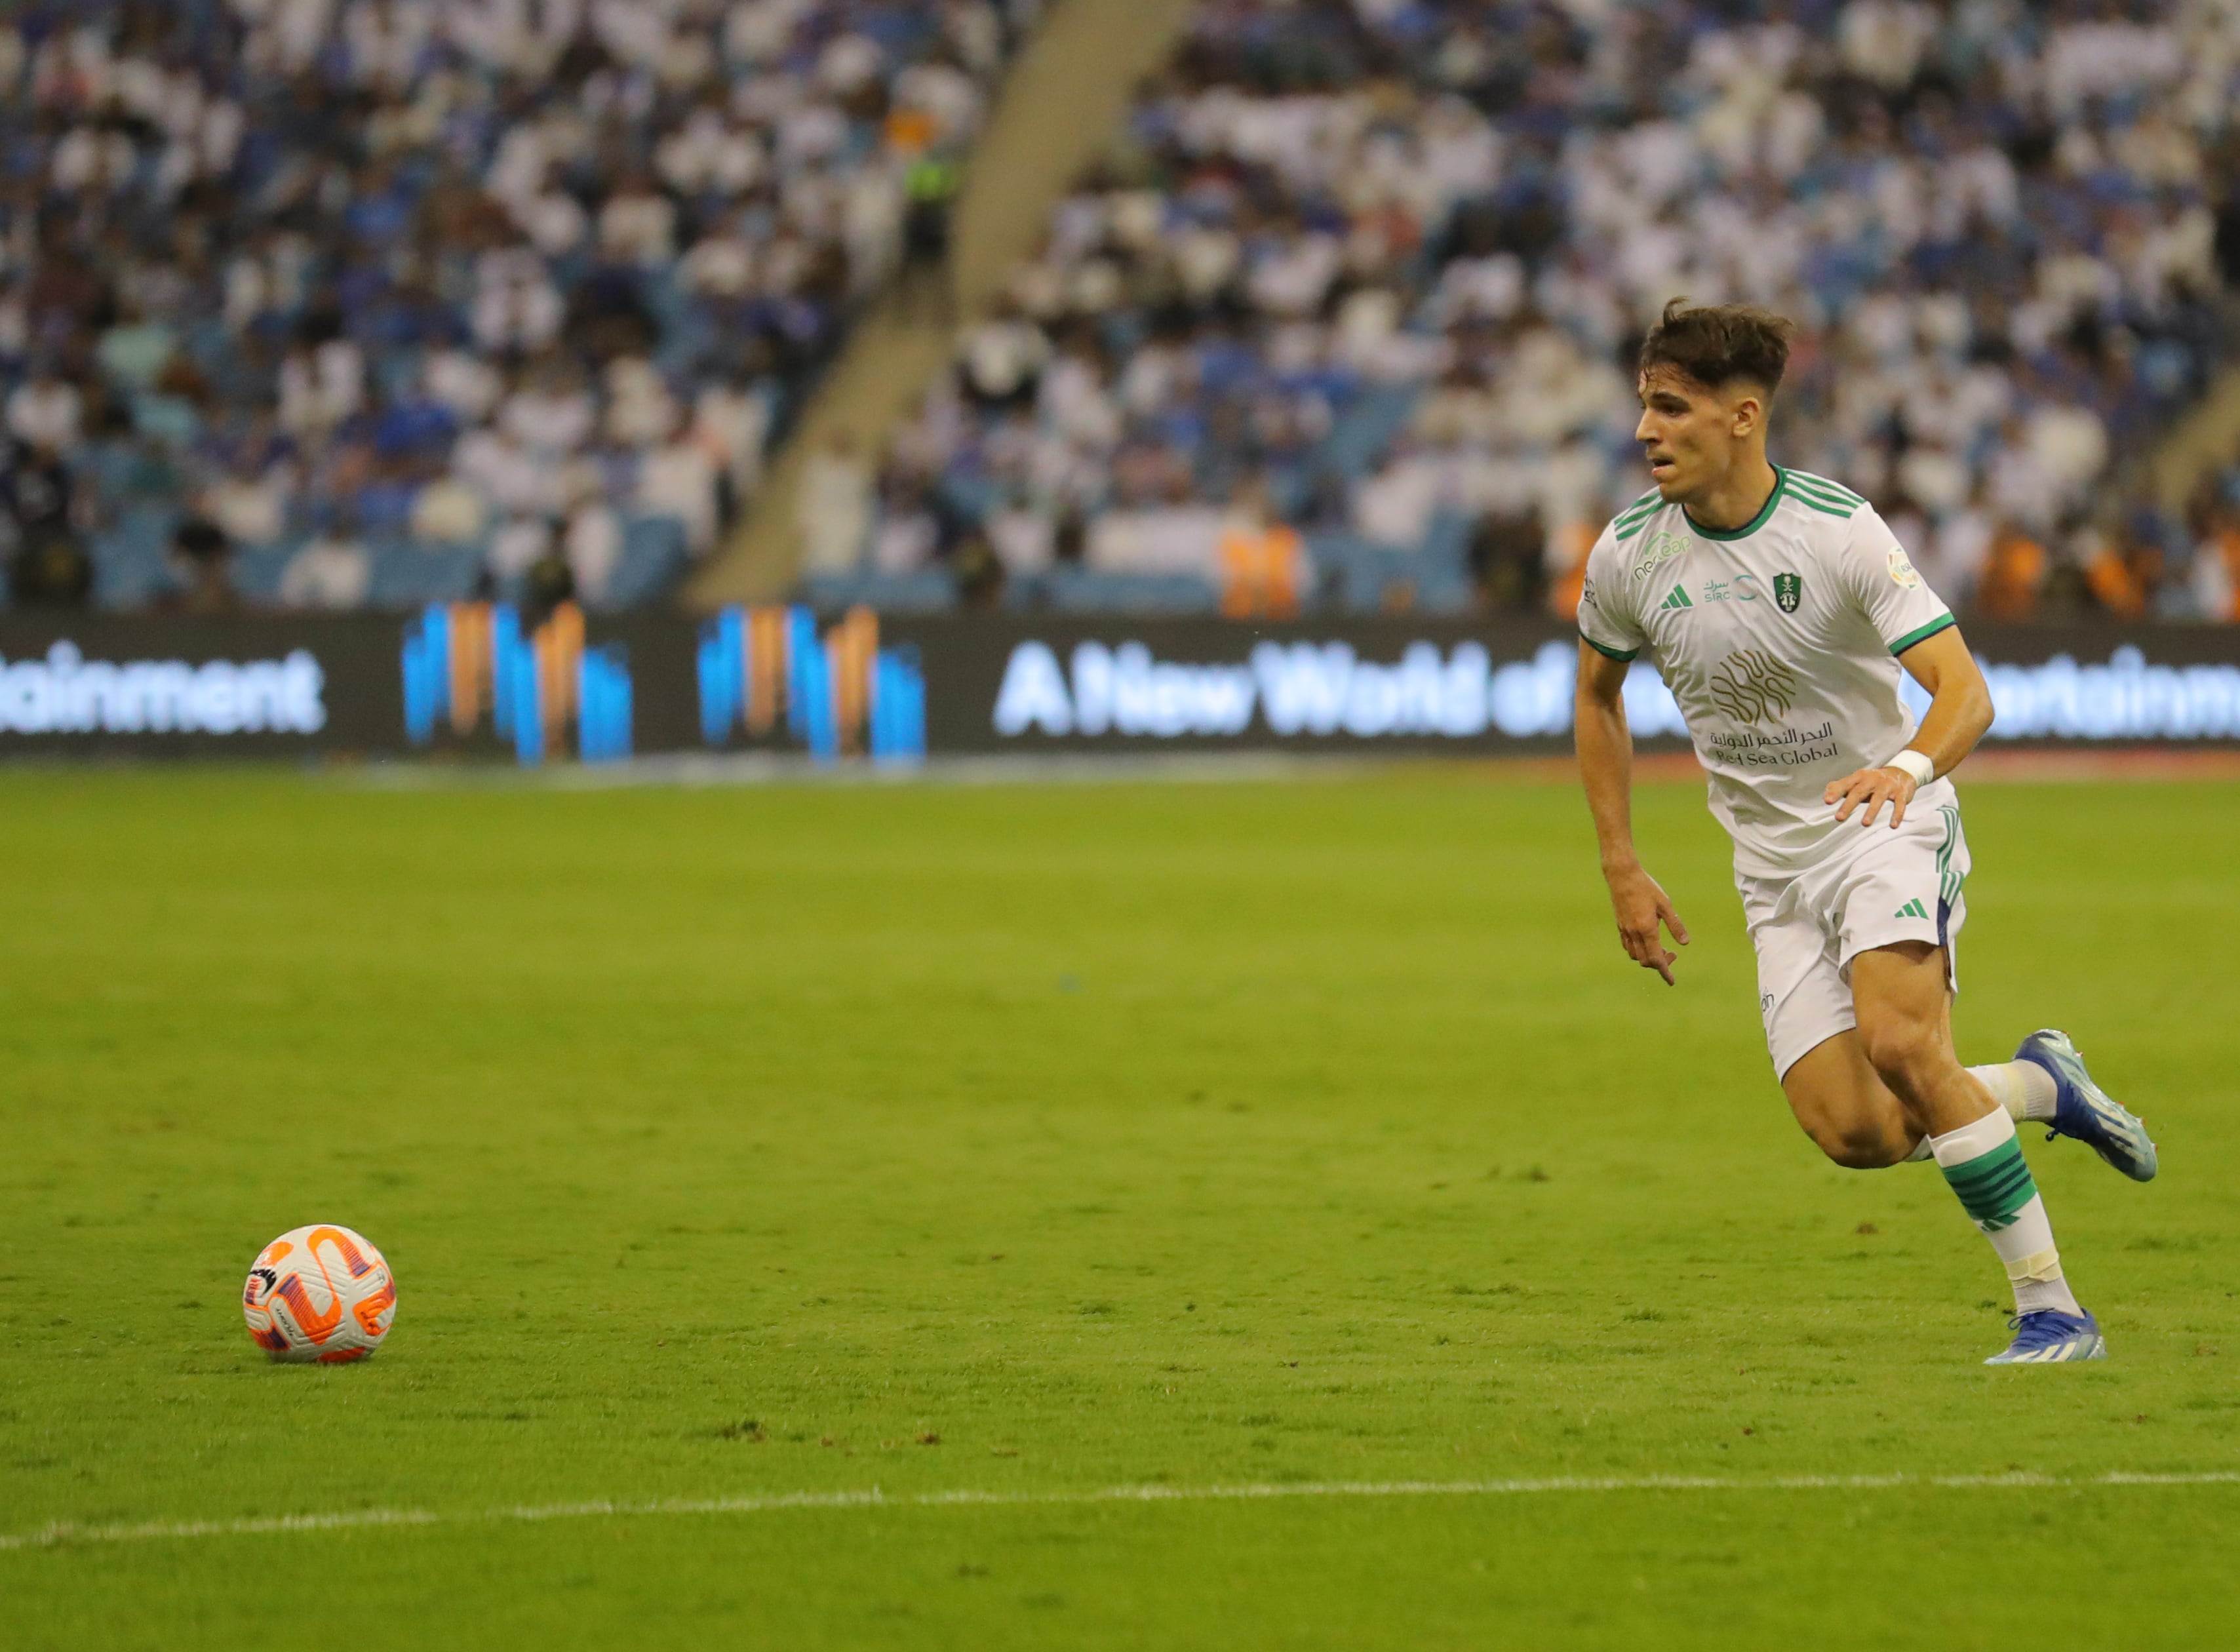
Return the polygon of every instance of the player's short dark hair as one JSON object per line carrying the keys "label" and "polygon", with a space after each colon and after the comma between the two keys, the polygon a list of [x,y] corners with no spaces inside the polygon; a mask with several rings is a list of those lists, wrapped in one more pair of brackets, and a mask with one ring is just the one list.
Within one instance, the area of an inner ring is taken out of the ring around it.
{"label": "player's short dark hair", "polygon": [[1683,296],[1672,299],[1642,342],[1638,366],[1644,372],[1654,366],[1669,365],[1699,383],[1717,390],[1737,380],[1748,381],[1771,394],[1778,386],[1787,363],[1792,323],[1783,317],[1751,305],[1690,305]]}

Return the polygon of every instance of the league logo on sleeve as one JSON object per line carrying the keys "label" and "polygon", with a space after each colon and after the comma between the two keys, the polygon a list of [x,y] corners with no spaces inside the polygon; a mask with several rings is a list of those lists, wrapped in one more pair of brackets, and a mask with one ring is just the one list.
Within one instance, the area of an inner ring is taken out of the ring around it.
{"label": "league logo on sleeve", "polygon": [[1793,614],[1797,610],[1801,601],[1802,587],[1801,576],[1793,572],[1783,572],[1776,575],[1773,581],[1775,596],[1778,606],[1784,614]]}
{"label": "league logo on sleeve", "polygon": [[1894,546],[1888,553],[1888,569],[1890,578],[1903,589],[1910,590],[1917,589],[1921,584],[1921,578],[1903,549]]}

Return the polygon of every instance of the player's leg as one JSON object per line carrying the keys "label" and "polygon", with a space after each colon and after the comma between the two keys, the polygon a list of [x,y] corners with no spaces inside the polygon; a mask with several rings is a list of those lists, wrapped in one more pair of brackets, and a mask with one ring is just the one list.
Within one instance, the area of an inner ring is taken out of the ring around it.
{"label": "player's leg", "polygon": [[1837,883],[1834,878],[1768,879],[1743,876],[1737,879],[1757,960],[1760,1004],[1770,1056],[1798,1124],[1830,1161],[1847,1168],[1881,1169],[1916,1156],[1921,1134],[1909,1127],[1901,1106],[1869,1063],[1857,1032],[1851,993],[1839,966],[1837,943],[1824,910]]}
{"label": "player's leg", "polygon": [[1873,948],[1853,956],[1849,966],[1859,1039],[1865,1060],[1892,1094],[1912,1130],[1932,1137],[2002,1109],[1986,1088],[1959,1063],[1951,1042],[1945,951],[1932,942],[1907,940]]}
{"label": "player's leg", "polygon": [[[2090,1146],[2105,1162],[2137,1181],[2152,1180],[2157,1169],[2157,1150],[2143,1123],[2094,1082],[2072,1041],[2058,1029],[2046,1029],[2028,1036],[2010,1061],[1968,1068],[2015,1122],[2043,1123],[2051,1136],[2067,1136]],[[1966,920],[1965,888],[1971,869],[1970,855],[1957,805],[1912,823],[1875,852],[1877,892],[1847,912],[1847,929],[1855,923],[1876,930],[1876,940],[1895,940],[1904,935],[1931,936],[1946,948],[1948,974],[1956,968],[1957,938]]]}
{"label": "player's leg", "polygon": [[2045,1208],[2020,1149],[2013,1118],[1957,1061],[1950,1027],[1950,988],[1946,950],[1929,941],[1907,940],[1870,948],[1849,961],[1859,1035],[1869,1062],[1897,1100],[1910,1126],[1924,1134],[1947,1182],[2004,1264],[2015,1293],[2018,1332],[2015,1343],[1994,1362],[2049,1362],[2099,1356],[2105,1351],[2097,1324],[2077,1302],[2065,1281]]}
{"label": "player's leg", "polygon": [[1923,1136],[1910,1122],[1901,1103],[1872,1066],[1856,1028],[1829,1036],[1790,1066],[1780,1080],[1797,1123],[1830,1160],[1847,1168],[1885,1168],[1918,1156]]}

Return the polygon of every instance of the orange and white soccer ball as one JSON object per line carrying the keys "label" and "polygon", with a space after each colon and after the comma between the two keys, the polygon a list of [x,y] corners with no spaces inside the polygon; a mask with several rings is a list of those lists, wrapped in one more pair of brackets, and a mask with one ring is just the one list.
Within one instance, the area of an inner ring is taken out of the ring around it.
{"label": "orange and white soccer ball", "polygon": [[363,1360],[375,1352],[386,1336],[396,1312],[397,1292],[388,1263],[374,1245],[349,1228],[317,1223],[292,1229],[265,1246],[251,1267],[243,1290],[244,1314],[250,1336],[277,1361],[338,1363]]}

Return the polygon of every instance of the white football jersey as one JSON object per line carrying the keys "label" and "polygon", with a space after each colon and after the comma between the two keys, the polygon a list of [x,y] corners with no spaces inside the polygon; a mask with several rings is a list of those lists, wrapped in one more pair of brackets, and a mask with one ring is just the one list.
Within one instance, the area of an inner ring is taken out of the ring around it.
{"label": "white football jersey", "polygon": [[[1810,473],[1776,468],[1777,488],[1754,521],[1731,532],[1702,528],[1653,490],[1634,502],[1606,527],[1590,552],[1577,620],[1583,640],[1611,659],[1632,660],[1645,649],[1683,711],[1698,757],[1710,775],[1710,807],[1734,839],[1736,869],[1756,877],[1791,875],[1839,845],[1842,825],[1822,796],[1829,782],[1886,761],[1911,740],[1918,724],[1901,699],[1898,654],[1955,623],[1948,607],[1925,585],[1883,519],[1858,494]],[[1913,808],[1926,810],[1955,800],[1948,780],[1923,788]]]}

